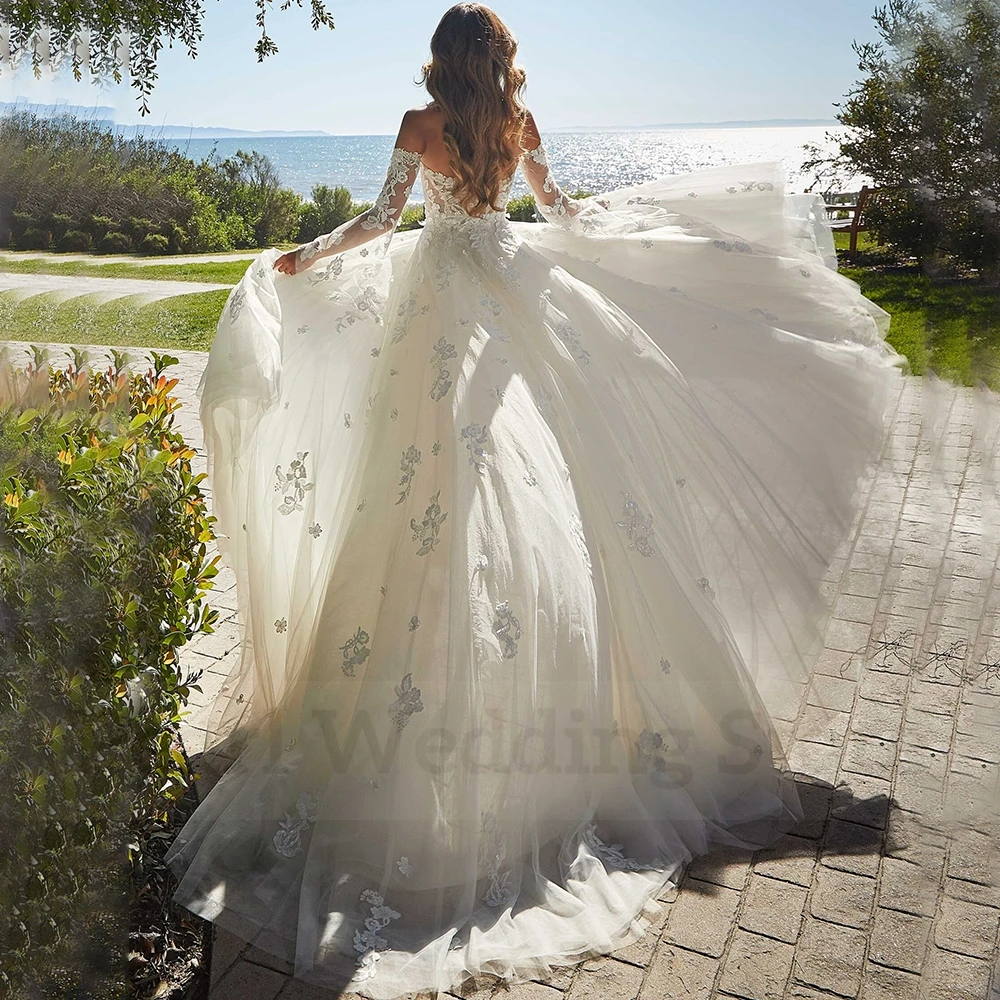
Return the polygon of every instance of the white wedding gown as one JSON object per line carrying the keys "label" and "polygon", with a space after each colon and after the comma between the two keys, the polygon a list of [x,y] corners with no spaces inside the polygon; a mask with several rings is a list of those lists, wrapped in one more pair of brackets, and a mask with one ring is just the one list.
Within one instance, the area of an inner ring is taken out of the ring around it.
{"label": "white wedding gown", "polygon": [[236,572],[245,633],[242,651],[216,703],[209,740],[236,758],[169,848],[180,904],[293,963],[297,977],[379,998],[449,986],[482,971],[520,981],[635,940],[684,862],[719,845],[768,845],[802,815],[770,719],[793,711],[826,623],[820,581],[855,512],[856,488],[884,438],[886,404],[900,376],[899,357],[884,342],[888,317],[839,274],[816,198],[786,196],[779,168],[771,163],[703,170],[589,198],[575,215],[549,173],[541,148],[521,160],[548,224],[511,224],[500,211],[470,218],[455,201],[450,178],[422,167],[427,217],[423,231],[391,235],[421,164],[419,155],[396,148],[383,192],[371,211],[304,249],[303,258],[330,252],[296,277],[273,271],[277,251],[262,252],[228,300],[200,388],[221,552]]}

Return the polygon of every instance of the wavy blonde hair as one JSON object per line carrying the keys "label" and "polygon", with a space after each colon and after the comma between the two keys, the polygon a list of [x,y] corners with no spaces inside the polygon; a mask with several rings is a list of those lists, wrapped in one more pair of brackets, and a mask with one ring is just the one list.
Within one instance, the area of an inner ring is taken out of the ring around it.
{"label": "wavy blonde hair", "polygon": [[488,207],[500,212],[505,206],[498,204],[504,182],[514,171],[522,151],[521,144],[527,113],[520,96],[525,84],[525,71],[514,64],[518,41],[493,11],[479,3],[458,3],[444,14],[431,40],[431,60],[423,66],[422,81],[445,118],[444,141],[449,151],[451,168],[457,179],[454,192],[462,206],[473,215]]}

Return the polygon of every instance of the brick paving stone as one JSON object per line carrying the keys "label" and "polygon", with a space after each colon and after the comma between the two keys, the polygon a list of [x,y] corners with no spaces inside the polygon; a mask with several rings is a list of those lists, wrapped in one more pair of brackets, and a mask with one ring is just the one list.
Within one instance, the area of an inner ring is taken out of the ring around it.
{"label": "brick paving stone", "polygon": [[844,774],[841,781],[833,791],[831,799],[831,817],[841,819],[878,829],[885,829],[891,800],[891,785],[888,781],[864,775]]}
{"label": "brick paving stone", "polygon": [[953,846],[949,856],[947,872],[950,876],[972,882],[994,886],[1000,883],[1000,870],[998,872],[996,839],[985,833],[975,830],[960,828],[955,831]]}
{"label": "brick paving stone", "polygon": [[448,996],[458,997],[462,1000],[488,1000],[501,991],[504,985],[499,977],[487,975],[469,977],[448,992]]}
{"label": "brick paving stone", "polygon": [[865,969],[860,1000],[919,1000],[920,977],[903,971],[880,966],[870,963]]}
{"label": "brick paving stone", "polygon": [[[669,916],[671,904],[667,903],[662,905],[660,912],[652,916],[650,924],[642,938],[635,942],[611,953],[611,957],[643,968],[648,964],[659,941],[660,936]],[[544,980],[551,985],[559,985],[550,979]]]}
{"label": "brick paving stone", "polygon": [[643,970],[611,958],[599,958],[585,962],[574,977],[570,990],[564,996],[569,1000],[637,1000],[643,980]]}
{"label": "brick paving stone", "polygon": [[[878,885],[878,902],[880,907],[898,910],[915,915],[933,916],[937,908],[941,871],[928,871],[926,867],[898,858],[884,858]],[[942,856],[941,868],[944,860]]]}
{"label": "brick paving stone", "polygon": [[822,836],[827,824],[832,798],[832,783],[822,784],[812,781],[796,780],[796,788],[804,816],[789,832],[797,837],[816,839]]}
{"label": "brick paving stone", "polygon": [[795,949],[791,945],[742,930],[736,930],[718,985],[722,991],[747,1000],[781,1000],[792,968]]}
{"label": "brick paving stone", "polygon": [[839,748],[843,745],[851,718],[849,713],[813,706],[806,706],[798,722],[796,729],[796,736],[800,740],[825,744]]}
{"label": "brick paving stone", "polygon": [[562,1000],[564,994],[556,988],[537,982],[526,982],[512,985],[502,991],[503,1000]]}
{"label": "brick paving stone", "polygon": [[650,964],[639,996],[641,1000],[708,1000],[712,995],[714,982],[719,969],[718,960],[662,942]]}
{"label": "brick paving stone", "polygon": [[274,1000],[286,982],[286,977],[280,973],[245,961],[240,959],[233,967],[220,978],[209,994],[209,1000]]}
{"label": "brick paving stone", "polygon": [[910,709],[907,713],[904,720],[901,739],[910,746],[921,747],[941,753],[947,752],[951,745],[954,725],[951,717],[939,714],[934,714]]}
{"label": "brick paving stone", "polygon": [[854,734],[848,741],[844,754],[842,766],[845,772],[885,779],[891,778],[895,767],[897,749],[895,743],[866,736]]}
{"label": "brick paving stone", "polygon": [[916,973],[921,971],[931,925],[930,919],[880,907],[876,909],[870,940],[869,957],[873,963]]}
{"label": "brick paving stone", "polygon": [[740,893],[735,890],[717,886],[705,886],[705,891],[693,891],[694,882],[688,882],[673,906],[663,934],[663,941],[716,958],[721,957],[740,901]]}
{"label": "brick paving stone", "polygon": [[791,747],[788,754],[788,766],[791,771],[832,784],[836,777],[842,752],[840,747],[797,740]]}
{"label": "brick paving stone", "polygon": [[961,692],[959,688],[939,685],[916,678],[911,681],[908,699],[908,704],[911,709],[927,713],[935,713],[947,716],[953,717],[957,711]]}
{"label": "brick paving stone", "polygon": [[985,906],[1000,907],[1000,885],[990,886],[955,878],[948,877],[944,879],[943,888],[944,895],[957,899],[963,900]]}
{"label": "brick paving stone", "polygon": [[826,921],[860,929],[866,928],[870,921],[876,890],[876,879],[818,865],[816,872],[816,878],[809,904],[812,915]]}
{"label": "brick paving stone", "polygon": [[223,974],[235,964],[243,950],[247,947],[247,942],[214,923],[212,929],[211,969],[210,979],[213,986]]}
{"label": "brick paving stone", "polygon": [[894,705],[898,705],[902,703],[907,691],[907,678],[882,671],[869,670],[862,676],[859,690],[860,698],[887,703]]}
{"label": "brick paving stone", "polygon": [[856,997],[861,985],[865,948],[865,935],[859,931],[807,917],[801,938],[796,949],[793,976],[798,982],[834,993],[843,997]]}
{"label": "brick paving stone", "polygon": [[243,953],[242,958],[257,965],[261,965],[273,970],[280,972],[287,976],[291,976],[294,970],[294,963],[255,946],[251,944]]}
{"label": "brick paving stone", "polygon": [[814,841],[792,835],[786,835],[771,848],[758,852],[753,865],[754,874],[806,887],[811,885],[817,857],[817,848]]}
{"label": "brick paving stone", "polygon": [[847,595],[876,598],[879,596],[882,588],[883,578],[881,574],[865,572],[849,571],[844,579],[843,592]]}
{"label": "brick paving stone", "polygon": [[752,878],[747,891],[739,920],[739,926],[746,930],[791,944],[798,939],[807,892],[804,888],[757,874]]}
{"label": "brick paving stone", "polygon": [[[853,706],[856,689],[856,685],[850,681],[824,675],[817,675],[813,678],[807,698],[807,703],[814,706],[844,712],[850,712]],[[858,648],[854,645],[851,649]]]}
{"label": "brick paving stone", "polygon": [[731,848],[724,848],[698,857],[689,865],[686,874],[687,878],[735,889],[742,889],[748,875],[753,852]]}
{"label": "brick paving stone", "polygon": [[903,711],[900,706],[861,698],[858,702],[850,718],[852,731],[862,735],[888,741],[898,740],[902,724]]}
{"label": "brick paving stone", "polygon": [[1000,924],[1000,910],[946,896],[941,901],[939,916],[935,925],[933,939],[939,948],[973,957],[986,959],[991,956],[996,945],[998,928]]}
{"label": "brick paving stone", "polygon": [[826,835],[821,846],[821,863],[836,869],[873,877],[877,876],[882,833],[871,828],[837,819],[831,819]]}
{"label": "brick paving stone", "polygon": [[922,974],[920,989],[920,1000],[985,1000],[989,988],[991,972],[990,963],[934,948],[932,948]]}

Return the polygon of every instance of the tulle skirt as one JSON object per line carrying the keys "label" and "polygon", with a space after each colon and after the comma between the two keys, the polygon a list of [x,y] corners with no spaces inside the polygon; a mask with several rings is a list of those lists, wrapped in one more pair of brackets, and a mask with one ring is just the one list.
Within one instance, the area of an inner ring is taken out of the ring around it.
{"label": "tulle skirt", "polygon": [[199,389],[221,552],[236,574],[245,639],[211,717],[210,747],[234,760],[169,849],[179,903],[294,963],[296,977],[378,998],[453,986],[468,975],[487,971],[514,980],[543,977],[556,966],[623,946],[642,934],[661,894],[691,857],[722,845],[769,845],[802,816],[772,720],[794,718],[827,622],[821,582],[856,513],[858,490],[883,443],[903,361],[884,341],[888,318],[839,273],[817,199],[788,196],[774,164],[700,171],[602,195],[610,210],[572,228],[438,217],[421,230],[347,252],[292,278],[273,271],[274,251],[263,252],[231,295]]}

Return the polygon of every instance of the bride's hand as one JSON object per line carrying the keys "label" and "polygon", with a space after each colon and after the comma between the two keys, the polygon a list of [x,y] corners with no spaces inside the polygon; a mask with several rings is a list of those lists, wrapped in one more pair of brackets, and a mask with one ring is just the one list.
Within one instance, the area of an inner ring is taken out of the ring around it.
{"label": "bride's hand", "polygon": [[277,258],[274,264],[274,269],[286,274],[294,275],[300,270],[305,270],[308,265],[299,263],[297,256],[297,249],[283,254]]}

